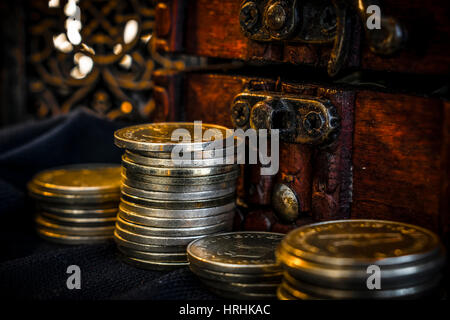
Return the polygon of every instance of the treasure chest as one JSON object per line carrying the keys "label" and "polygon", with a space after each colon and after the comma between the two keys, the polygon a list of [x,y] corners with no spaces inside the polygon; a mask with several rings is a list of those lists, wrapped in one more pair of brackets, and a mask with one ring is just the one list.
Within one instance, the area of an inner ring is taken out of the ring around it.
{"label": "treasure chest", "polygon": [[348,1],[332,0],[316,1],[202,0],[188,1],[157,1],[155,12],[156,46],[159,52],[207,57],[208,65],[204,68],[179,71],[159,71],[155,73],[157,112],[154,119],[163,121],[196,120],[219,124],[232,128],[279,129],[279,171],[273,175],[261,175],[261,164],[242,166],[238,197],[240,220],[236,222],[236,228],[284,232],[310,222],[352,218],[368,218],[392,220],[418,224],[447,236],[449,227],[449,135],[450,107],[447,101],[448,88],[445,78],[450,72],[448,2],[439,0],[426,4],[420,1]]}

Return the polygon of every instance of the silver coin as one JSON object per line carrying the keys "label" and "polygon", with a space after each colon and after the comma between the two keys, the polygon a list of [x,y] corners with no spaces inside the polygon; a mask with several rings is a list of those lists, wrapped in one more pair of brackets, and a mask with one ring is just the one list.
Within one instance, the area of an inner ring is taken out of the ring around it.
{"label": "silver coin", "polygon": [[124,184],[122,186],[122,192],[132,196],[139,197],[147,199],[156,200],[183,201],[202,200],[211,200],[217,198],[223,197],[232,194],[234,194],[236,187],[234,186],[230,188],[217,190],[208,191],[192,192],[167,192],[151,191],[140,189],[134,188]]}
{"label": "silver coin", "polygon": [[[284,269],[294,277],[306,281],[329,287],[345,289],[366,289],[367,271],[369,265],[345,266],[338,266],[319,264],[295,257],[283,251],[283,246],[280,246],[276,251],[277,258],[281,263]],[[432,274],[438,273],[445,263],[445,256],[441,253],[433,257],[415,262],[396,265],[381,266],[383,281],[383,289],[411,286],[422,282]]]}
{"label": "silver coin", "polygon": [[129,248],[138,251],[158,253],[186,253],[186,245],[171,246],[163,245],[164,246],[158,245],[152,245],[139,243],[132,241],[127,240],[121,237],[116,229],[114,232],[114,240],[118,246]]}
{"label": "silver coin", "polygon": [[126,210],[120,210],[119,215],[123,219],[132,223],[144,225],[145,226],[162,228],[179,227],[177,228],[194,227],[199,227],[206,226],[219,223],[226,221],[233,221],[234,215],[234,211],[228,212],[221,214],[209,217],[199,218],[158,218],[140,215],[131,212]]}
{"label": "silver coin", "polygon": [[151,262],[187,262],[187,258],[186,253],[157,253],[141,251],[133,250],[126,247],[118,246],[118,250],[123,254],[129,257],[140,259]]}
{"label": "silver coin", "polygon": [[60,167],[42,171],[37,174],[33,177],[32,184],[33,189],[39,189],[38,193],[49,192],[53,194],[88,195],[103,193],[118,193],[120,186],[120,179],[121,169],[120,165],[112,164],[103,164],[93,163],[91,164],[82,164]]}
{"label": "silver coin", "polygon": [[151,270],[162,271],[171,270],[181,268],[188,265],[187,263],[181,262],[154,262],[148,261],[141,259],[125,256],[124,254],[119,254],[119,258],[124,262],[139,268]]}
{"label": "silver coin", "polygon": [[[119,147],[130,150],[134,150],[158,152],[171,152],[175,147],[182,148],[183,152],[199,151],[207,149],[214,144],[217,146],[217,141],[221,141],[223,146],[233,144],[234,140],[232,131],[225,127],[211,124],[200,124],[181,122],[168,122],[162,123],[141,124],[120,129],[114,133],[115,143]],[[179,143],[179,136],[175,136],[172,140],[172,136],[176,130],[182,130],[190,136],[185,138]],[[216,138],[208,138],[203,134],[208,130],[212,130],[221,135],[222,139]]]}
{"label": "silver coin", "polygon": [[125,168],[123,168],[123,175],[129,180],[137,182],[166,185],[188,186],[192,186],[225,183],[231,183],[236,181],[239,176],[240,172],[238,169],[233,170],[227,173],[197,177],[183,177],[161,176],[155,176],[144,174],[134,173],[133,171],[129,171]]}
{"label": "silver coin", "polygon": [[118,205],[112,208],[102,209],[104,208],[77,208],[62,206],[58,206],[42,202],[38,202],[37,207],[38,211],[42,211],[53,214],[63,217],[72,218],[107,218],[116,217],[118,210]]}
{"label": "silver coin", "polygon": [[[227,155],[235,154],[236,150],[241,147],[244,140],[237,137],[235,137],[235,145],[223,148],[200,151],[192,151],[183,153],[181,150],[177,155],[175,152],[175,156],[182,157],[186,159],[193,159],[191,160],[200,159],[204,159],[221,158]],[[133,152],[142,156],[154,158],[165,159],[171,159],[173,156],[172,152],[160,152],[144,151],[134,150]]]}
{"label": "silver coin", "polygon": [[236,205],[234,199],[225,204],[216,206],[200,208],[186,209],[162,209],[142,206],[132,202],[129,202],[124,199],[123,198],[119,206],[120,210],[131,212],[137,215],[159,218],[176,219],[185,219],[202,218],[209,217],[221,214],[232,211],[234,211]]}
{"label": "silver coin", "polygon": [[44,230],[44,229],[50,232],[67,235],[84,236],[95,236],[112,235],[114,230],[114,225],[109,226],[95,227],[81,227],[65,226],[53,223],[39,215],[36,215],[35,221],[40,229]]}
{"label": "silver coin", "polygon": [[41,190],[37,188],[32,182],[28,184],[29,195],[37,200],[42,200],[48,202],[55,203],[72,204],[77,205],[82,203],[85,204],[98,204],[119,201],[120,197],[120,193],[87,194],[66,194],[54,193]]}
{"label": "silver coin", "polygon": [[137,205],[146,207],[150,208],[161,209],[166,209],[175,210],[182,209],[186,210],[189,209],[193,211],[201,208],[205,208],[220,207],[235,201],[235,195],[225,196],[225,197],[209,200],[175,201],[161,200],[147,199],[140,197],[133,196],[123,192],[122,197],[123,201],[130,202]]}
{"label": "silver coin", "polygon": [[253,274],[249,274],[228,272],[229,273],[219,272],[215,271],[196,266],[194,263],[190,263],[189,268],[190,266],[191,271],[200,277],[214,281],[230,282],[245,283],[274,283],[278,284],[281,283],[282,276],[282,272],[274,272],[262,274],[257,273]]}
{"label": "silver coin", "polygon": [[68,226],[81,226],[79,227],[85,226],[89,227],[90,226],[114,226],[117,217],[97,218],[69,218],[55,214],[47,213],[42,211],[38,213],[46,220],[53,223]]}
{"label": "silver coin", "polygon": [[206,285],[211,288],[215,288],[215,289],[228,291],[240,293],[262,293],[271,294],[275,295],[278,284],[256,283],[236,283],[215,281],[209,280],[199,276],[201,281]]}
{"label": "silver coin", "polygon": [[282,271],[275,258],[275,249],[285,234],[265,232],[234,232],[229,233],[207,236],[192,242],[187,248],[188,257],[190,262],[208,269],[221,272],[256,273],[278,272]]}
{"label": "silver coin", "polygon": [[215,232],[219,232],[225,230],[230,230],[232,227],[232,220],[226,221],[212,225],[199,227],[173,228],[161,228],[144,226],[137,224],[131,223],[127,221],[122,219],[121,216],[118,216],[116,224],[118,226],[122,229],[141,235],[149,236],[164,237],[164,236],[171,237],[176,237],[197,236],[205,234],[210,234]]}
{"label": "silver coin", "polygon": [[210,287],[207,287],[210,291],[221,297],[228,299],[239,300],[276,300],[277,298],[275,294],[259,293],[250,293],[238,292],[222,290]]}
{"label": "silver coin", "polygon": [[153,176],[174,177],[197,177],[228,173],[236,169],[237,165],[234,164],[217,166],[208,167],[182,168],[170,168],[158,167],[146,166],[135,163],[124,154],[122,157],[122,164],[125,169],[129,172],[133,173],[149,175]]}
{"label": "silver coin", "polygon": [[[323,287],[300,281],[290,276],[289,274],[285,273],[284,276],[284,280],[290,287],[310,295],[328,299],[387,299],[414,298],[423,297],[427,295],[438,286],[442,278],[440,274],[435,275],[427,281],[417,285],[394,289],[369,290],[367,287],[365,290],[348,290]],[[293,295],[296,295],[293,290],[287,291]]]}
{"label": "silver coin", "polygon": [[74,245],[85,244],[89,244],[107,241],[112,238],[112,235],[81,236],[61,234],[56,232],[43,229],[38,227],[37,230],[38,235],[42,238],[49,241],[62,244]]}
{"label": "silver coin", "polygon": [[143,156],[129,151],[125,152],[127,159],[128,159],[137,164],[148,166],[156,167],[173,168],[183,167],[184,168],[207,167],[230,164],[229,165],[236,163],[236,158],[234,153],[225,157],[218,158],[204,159],[198,159],[200,160],[192,159],[174,158],[168,159],[152,158]]}
{"label": "silver coin", "polygon": [[154,245],[167,246],[175,246],[188,245],[192,241],[197,239],[203,235],[194,236],[178,237],[167,237],[169,236],[162,237],[150,236],[137,234],[121,228],[121,227],[117,225],[115,230],[117,234],[121,237],[126,240],[131,241],[138,243]]}
{"label": "silver coin", "polygon": [[298,228],[290,232],[283,241],[282,245],[284,250],[294,256],[316,263],[339,266],[350,266],[375,264],[381,266],[409,263],[427,258],[442,250],[442,246],[437,235],[430,231],[413,225],[397,222],[378,220],[343,220],[317,223]]}
{"label": "silver coin", "polygon": [[194,185],[175,185],[155,184],[147,182],[143,182],[138,180],[134,180],[123,177],[123,184],[131,187],[140,189],[145,190],[163,192],[169,193],[190,192],[197,192],[212,191],[228,189],[232,188],[235,189],[236,187],[236,182],[234,181],[218,183],[214,184]]}

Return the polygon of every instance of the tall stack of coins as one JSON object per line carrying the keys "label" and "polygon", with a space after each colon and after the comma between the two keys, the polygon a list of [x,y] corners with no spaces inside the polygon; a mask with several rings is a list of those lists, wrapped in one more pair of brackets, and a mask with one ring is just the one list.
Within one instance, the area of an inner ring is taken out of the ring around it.
{"label": "tall stack of coins", "polygon": [[284,279],[277,292],[279,299],[401,299],[429,296],[439,284],[441,279],[441,271],[445,258],[444,249],[436,235],[430,231],[413,225],[396,222],[377,220],[342,220],[308,225],[291,231],[282,241],[276,252],[277,258],[284,270]]}
{"label": "tall stack of coins", "polygon": [[[126,150],[122,158],[123,172],[122,197],[114,236],[123,260],[136,266],[149,269],[164,270],[187,265],[186,248],[188,243],[202,236],[231,230],[234,214],[236,180],[238,176],[238,167],[233,164],[227,164],[226,153],[231,147],[231,154],[234,158],[234,141],[225,127],[205,124],[201,125],[190,123],[155,123],[128,127],[115,132],[115,144]],[[202,137],[207,129],[215,130],[222,136],[223,144],[221,149],[208,149],[213,140]],[[172,140],[172,132],[178,129],[188,132],[191,139],[180,142]],[[176,148],[182,148],[182,152],[177,151],[176,156],[183,155],[182,159],[174,157]],[[195,134],[196,129],[200,129],[200,140]],[[227,139],[232,139],[230,147],[226,145]]]}
{"label": "tall stack of coins", "polygon": [[55,242],[67,244],[87,244],[112,238],[114,229],[120,196],[121,170],[120,166],[109,164],[81,164],[46,170],[39,173],[28,183],[29,194],[36,200],[37,213],[35,220],[38,234],[43,238]]}
{"label": "tall stack of coins", "polygon": [[203,283],[213,292],[222,297],[234,299],[276,299],[276,291],[281,281],[282,271],[275,258],[275,249],[285,234],[265,232],[233,232],[204,237],[193,242],[188,245],[187,252],[191,271],[196,274]]}

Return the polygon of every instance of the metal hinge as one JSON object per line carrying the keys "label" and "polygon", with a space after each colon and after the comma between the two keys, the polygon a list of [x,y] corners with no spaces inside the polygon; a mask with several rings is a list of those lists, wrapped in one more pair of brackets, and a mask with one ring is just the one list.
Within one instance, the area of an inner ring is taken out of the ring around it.
{"label": "metal hinge", "polygon": [[370,15],[367,11],[368,7],[374,5],[380,8],[379,0],[355,0],[244,0],[241,6],[239,18],[242,33],[252,40],[265,42],[274,41],[299,42],[316,44],[333,43],[333,47],[328,64],[328,72],[330,76],[334,76],[339,72],[347,58],[350,46],[350,36],[355,27],[352,17],[357,13],[365,30],[366,39],[370,49],[376,54],[387,55],[394,53],[404,45],[406,38],[406,29],[394,18],[389,16],[381,15],[380,19],[381,25],[380,29],[368,29],[367,22]]}

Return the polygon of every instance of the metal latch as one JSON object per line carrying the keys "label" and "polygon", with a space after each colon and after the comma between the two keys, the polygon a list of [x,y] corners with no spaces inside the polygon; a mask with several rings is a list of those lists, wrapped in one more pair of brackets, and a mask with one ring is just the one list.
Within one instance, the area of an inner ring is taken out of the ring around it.
{"label": "metal latch", "polygon": [[394,53],[404,45],[406,38],[406,30],[395,18],[383,15],[380,17],[381,29],[369,29],[366,23],[369,16],[366,9],[371,5],[381,6],[378,0],[243,0],[240,10],[239,19],[242,33],[252,40],[265,42],[272,41],[300,42],[318,44],[333,43],[333,47],[328,64],[328,72],[330,76],[334,76],[339,72],[347,57],[350,45],[350,36],[355,27],[355,22],[351,20],[354,15],[358,15],[364,28],[366,39],[370,49],[376,54],[387,55]]}
{"label": "metal latch", "polygon": [[250,127],[254,129],[279,129],[280,139],[286,142],[316,145],[327,143],[335,139],[339,128],[339,117],[335,108],[329,100],[303,96],[285,94],[281,94],[277,92],[244,92],[236,96],[233,100],[231,108],[231,116],[235,127],[245,129]]}

